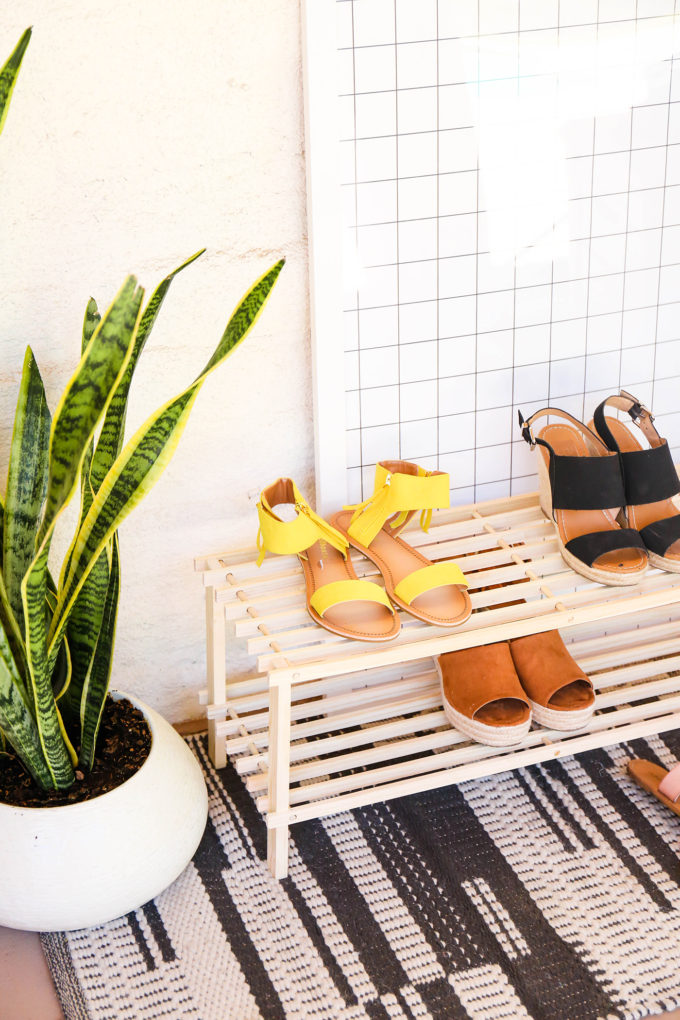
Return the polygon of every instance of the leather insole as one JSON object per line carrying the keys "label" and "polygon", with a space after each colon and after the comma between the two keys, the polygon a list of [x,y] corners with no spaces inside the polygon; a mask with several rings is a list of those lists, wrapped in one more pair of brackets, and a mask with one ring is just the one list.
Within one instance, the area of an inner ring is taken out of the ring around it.
{"label": "leather insole", "polygon": [[592,687],[586,680],[575,680],[561,688],[550,697],[547,707],[571,711],[589,707],[594,702],[594,693]]}
{"label": "leather insole", "polygon": [[[619,530],[616,518],[621,508],[587,510],[569,510],[555,509],[554,514],[561,538],[564,544],[573,539],[590,533]],[[584,437],[568,425],[555,424],[546,426],[538,435],[550,444],[556,454],[560,456],[587,457],[599,454],[594,445],[589,448]],[[642,570],[647,562],[645,554],[640,550],[632,547],[605,553],[596,559],[591,566],[612,573],[636,573]],[[549,467],[549,455],[547,450],[539,446],[540,453]]]}
{"label": "leather insole", "polygon": [[504,698],[493,701],[477,710],[474,715],[474,720],[492,726],[509,726],[520,725],[528,719],[530,710],[524,702],[518,699]]}
{"label": "leather insole", "polygon": [[[680,511],[671,498],[652,503],[628,507],[628,514],[629,526],[639,531],[651,523],[677,515]],[[621,452],[634,452],[644,449],[627,427],[617,419],[606,417],[605,420]],[[680,561],[680,539],[674,542],[663,555],[667,558]]]}
{"label": "leather insole", "polygon": [[[362,550],[379,568],[386,582],[386,588],[391,597],[397,584],[415,571],[431,565],[431,561],[415,549],[390,532],[388,522],[371,542],[370,550]],[[431,619],[443,623],[454,623],[469,614],[469,597],[465,591],[453,585],[447,585],[423,593],[413,600],[411,607]],[[353,511],[341,511],[333,517],[331,523],[347,535]]]}

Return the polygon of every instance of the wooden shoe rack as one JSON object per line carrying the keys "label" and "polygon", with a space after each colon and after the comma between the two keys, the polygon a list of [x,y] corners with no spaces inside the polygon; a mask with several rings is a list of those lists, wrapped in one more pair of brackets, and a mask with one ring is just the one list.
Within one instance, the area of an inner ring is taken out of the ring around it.
{"label": "wooden shoe rack", "polygon": [[[571,572],[559,554],[553,529],[533,493],[434,513],[428,535],[411,525],[403,535],[432,559],[458,560],[469,581],[474,614],[466,624],[453,630],[436,629],[402,613],[402,633],[391,643],[374,645],[338,638],[315,625],[305,611],[303,578],[296,556],[269,556],[258,570],[255,547],[200,557],[195,561],[206,588],[208,684],[200,699],[207,707],[210,755],[215,767],[223,767],[228,755],[253,797],[268,828],[268,862],[276,878],[287,875],[289,826],[294,823],[680,727],[680,575],[651,569],[636,586],[604,587]],[[454,649],[493,642],[558,627],[575,658],[593,681],[597,692],[596,713],[584,729],[570,735],[535,726],[520,745],[505,750],[471,742],[448,725],[443,712],[433,657]],[[374,565],[358,555],[354,561],[358,577],[376,577]],[[227,661],[234,664],[234,679],[229,678]]]}

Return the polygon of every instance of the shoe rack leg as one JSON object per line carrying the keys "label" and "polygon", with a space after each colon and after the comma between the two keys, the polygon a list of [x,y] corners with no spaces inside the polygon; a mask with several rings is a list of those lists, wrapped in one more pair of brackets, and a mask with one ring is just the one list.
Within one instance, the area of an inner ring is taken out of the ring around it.
{"label": "shoe rack leg", "polygon": [[[209,705],[223,705],[226,701],[226,643],[224,606],[215,600],[215,588],[207,587],[206,592],[207,677]],[[219,769],[226,765],[226,741],[223,736],[217,737],[216,730],[218,723],[227,717],[225,711],[217,718],[208,718],[209,756],[214,766]]]}
{"label": "shoe rack leg", "polygon": [[[270,686],[269,697],[269,778],[268,789],[270,813],[288,812],[289,805],[291,684],[287,681]],[[275,878],[280,879],[288,875],[289,829],[288,823],[268,828],[267,854],[269,867]]]}

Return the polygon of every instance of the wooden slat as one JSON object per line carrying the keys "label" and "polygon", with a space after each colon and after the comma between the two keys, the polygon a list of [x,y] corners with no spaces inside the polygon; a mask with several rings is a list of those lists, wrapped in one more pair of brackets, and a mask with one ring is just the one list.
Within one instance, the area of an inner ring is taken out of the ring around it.
{"label": "wooden slat", "polygon": [[413,776],[366,790],[324,799],[295,807],[281,816],[271,813],[267,815],[266,824],[272,828],[285,824],[293,824],[314,818],[325,817],[371,804],[504,772],[564,756],[664,732],[680,727],[680,711],[676,710],[661,718],[656,717],[576,736],[564,747],[542,743],[538,746],[506,754],[496,754],[487,759],[466,764],[423,776]]}

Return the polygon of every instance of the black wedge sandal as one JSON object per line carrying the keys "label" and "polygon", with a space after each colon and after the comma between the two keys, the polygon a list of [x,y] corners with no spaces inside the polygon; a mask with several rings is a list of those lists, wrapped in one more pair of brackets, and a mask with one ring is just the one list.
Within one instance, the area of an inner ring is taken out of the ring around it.
{"label": "black wedge sandal", "polygon": [[[554,524],[562,557],[573,570],[589,579],[608,585],[628,585],[638,583],[647,568],[647,553],[640,535],[632,528],[620,526],[617,520],[626,501],[620,460],[591,429],[564,410],[544,407],[525,420],[519,411],[519,418],[523,439],[533,447],[540,447],[538,465],[540,503],[544,513]],[[541,416],[557,417],[566,421],[545,425],[535,437],[531,426]]]}
{"label": "black wedge sandal", "polygon": [[[680,507],[674,498],[680,493],[680,482],[667,441],[661,437],[653,424],[655,418],[646,407],[628,392],[621,390],[618,396],[612,395],[600,404],[594,413],[593,426],[608,448],[620,455],[625,486],[626,518],[630,527],[637,529],[647,550],[650,564],[667,571],[680,572]],[[640,430],[649,445],[644,448],[625,424],[616,418],[604,416],[607,406],[627,413]]]}

